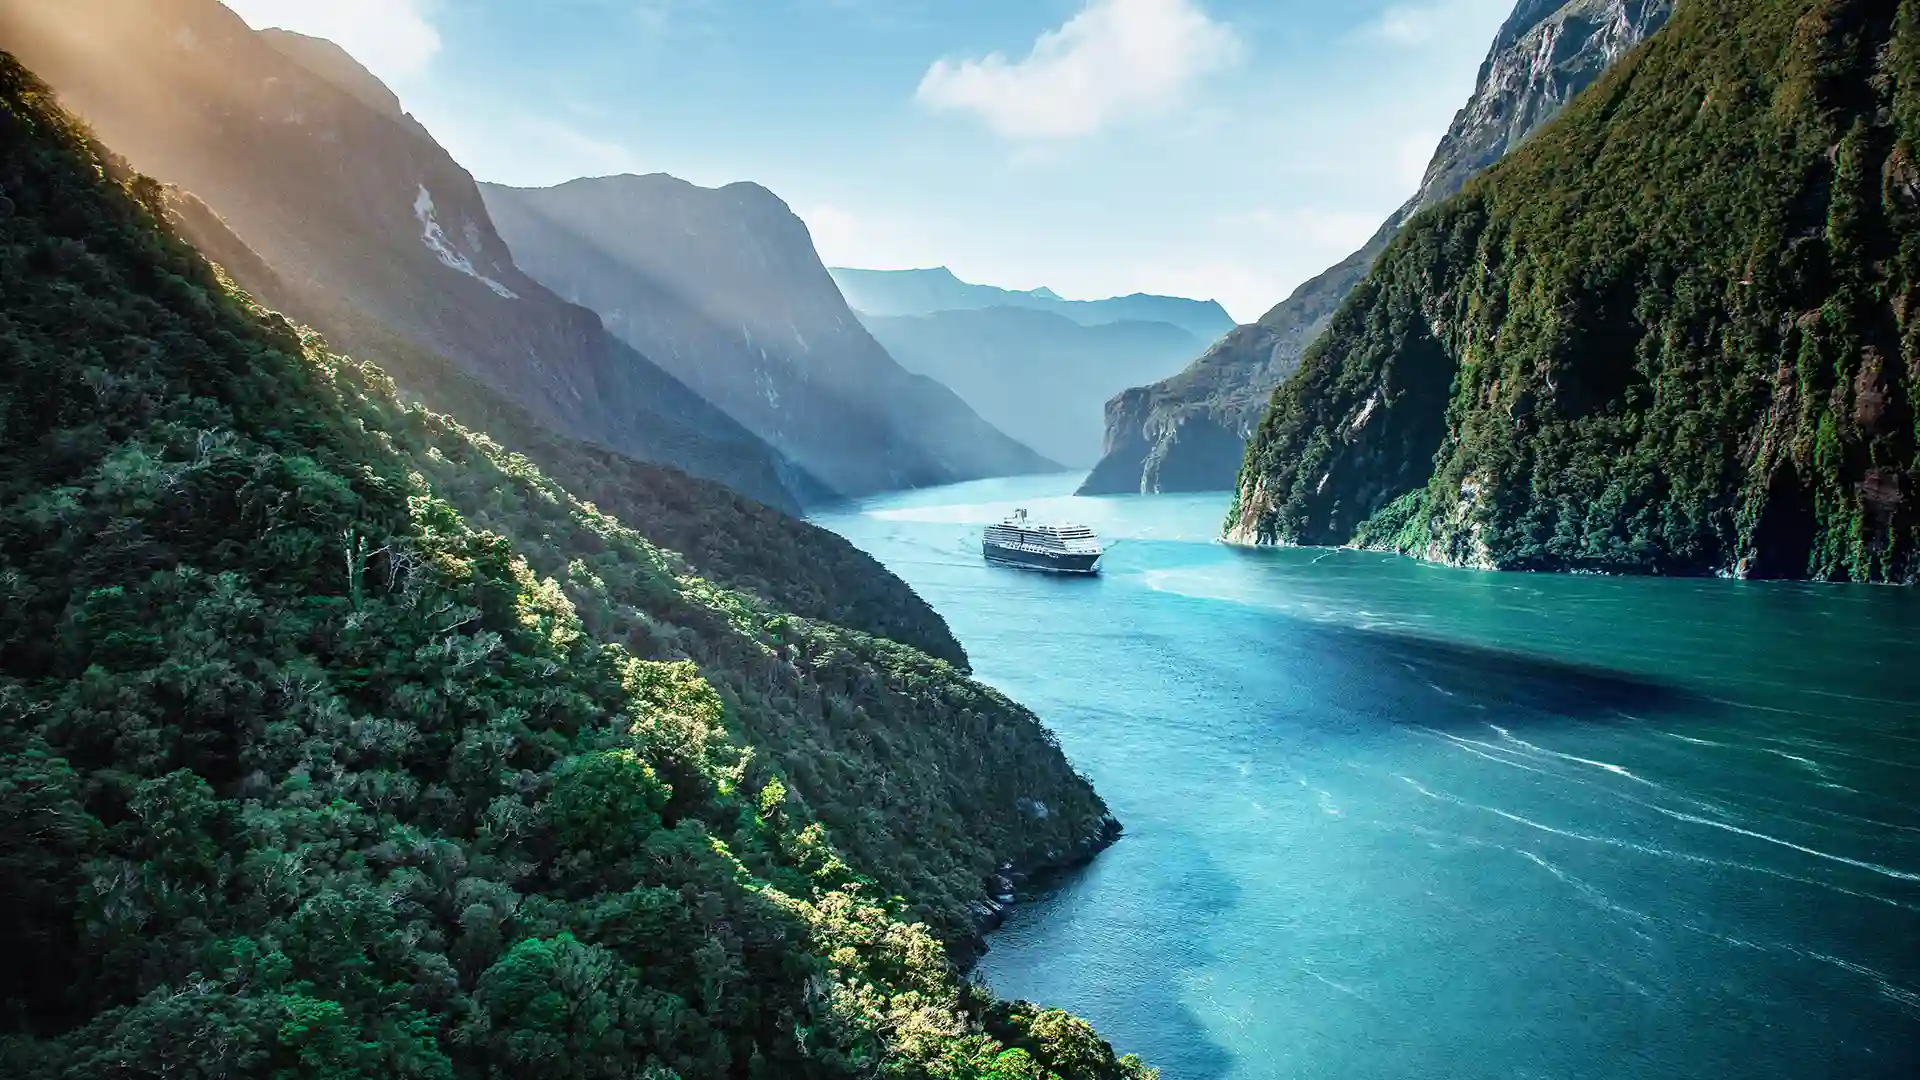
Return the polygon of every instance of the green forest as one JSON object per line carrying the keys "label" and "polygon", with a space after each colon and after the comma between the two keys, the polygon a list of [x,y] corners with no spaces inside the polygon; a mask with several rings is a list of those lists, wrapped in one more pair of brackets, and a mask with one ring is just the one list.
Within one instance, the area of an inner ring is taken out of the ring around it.
{"label": "green forest", "polygon": [[[911,1077],[1082,1080],[1152,1076],[1069,1014],[995,999],[957,974],[978,948],[978,920],[995,874],[1069,864],[1113,837],[1118,825],[1031,714],[965,676],[964,657],[935,615],[843,543],[696,481],[547,437],[513,449],[399,394],[391,377],[252,301],[178,235],[182,201],[112,158],[12,59],[0,53],[0,823],[1,1075],[26,1078]],[[506,410],[496,437],[528,435]]]}
{"label": "green forest", "polygon": [[1482,567],[1910,582],[1920,576],[1920,422],[1912,398],[1920,383],[1920,4],[1909,0],[1689,0],[1664,30],[1620,62],[1553,122],[1455,197],[1410,221],[1278,392],[1248,449],[1227,533],[1245,543],[1358,544]]}

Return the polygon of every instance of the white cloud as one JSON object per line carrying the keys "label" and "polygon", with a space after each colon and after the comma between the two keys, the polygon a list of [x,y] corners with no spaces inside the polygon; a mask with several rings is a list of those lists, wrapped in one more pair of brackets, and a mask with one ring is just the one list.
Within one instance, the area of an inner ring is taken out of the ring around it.
{"label": "white cloud", "polygon": [[341,46],[383,81],[400,84],[423,75],[443,44],[439,34],[428,17],[429,0],[223,0],[253,28],[277,27],[328,39]]}
{"label": "white cloud", "polygon": [[917,90],[918,101],[931,108],[974,113],[1002,136],[1027,139],[1066,138],[1091,134],[1131,114],[1160,110],[1175,102],[1207,71],[1236,62],[1244,51],[1232,27],[1212,19],[1192,0],[1088,0],[1085,9],[1059,28],[1040,34],[1027,58],[1014,62],[998,51],[979,59],[939,60],[927,70]]}

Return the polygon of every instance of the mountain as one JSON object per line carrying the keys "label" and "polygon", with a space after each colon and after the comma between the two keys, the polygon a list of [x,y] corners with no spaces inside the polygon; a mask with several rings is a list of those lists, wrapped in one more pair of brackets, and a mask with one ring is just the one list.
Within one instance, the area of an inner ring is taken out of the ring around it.
{"label": "mountain", "polygon": [[330,44],[283,34],[258,35],[216,0],[73,0],[52,6],[35,0],[0,0],[0,40],[56,87],[107,143],[148,173],[195,194],[281,276],[292,308],[343,346],[371,354],[400,343],[446,356],[563,434],[721,481],[770,505],[794,511],[811,482],[801,471],[727,415],[606,331],[594,313],[562,300],[518,269],[496,232],[471,176],[406,115],[375,78]]}
{"label": "mountain", "polygon": [[779,198],[756,184],[740,183],[709,190],[663,174],[575,180],[549,189],[522,189],[482,185],[487,210],[523,268],[556,292],[601,313],[607,327],[833,488],[850,495],[1012,474],[1054,471],[1060,467],[994,429],[947,388],[902,369],[856,320],[815,252],[807,227]]}
{"label": "mountain", "polygon": [[[990,995],[958,977],[1011,866],[1033,870],[1086,856],[1117,827],[1032,714],[921,651],[790,611],[709,580],[513,452],[397,395],[389,378],[237,293],[164,223],[199,212],[97,145],[8,54],[0,53],[0,758],[0,950],[0,1073],[11,1077],[194,1076],[489,1078],[993,1076],[1149,1080],[1079,1019]],[[887,575],[869,559],[765,566],[803,591]],[[765,508],[717,500],[709,524],[746,540],[767,522]],[[838,543],[791,521],[788,534],[832,557]],[[679,494],[703,500],[717,488],[692,480]]]}
{"label": "mountain", "polygon": [[1065,301],[1050,289],[1016,291],[964,282],[945,268],[887,271],[833,267],[831,273],[851,306],[865,316],[912,316],[995,307],[1017,307],[1048,311],[1087,326],[1126,321],[1170,323],[1209,343],[1235,326],[1231,318],[1217,302],[1142,294],[1091,301]]}
{"label": "mountain", "polygon": [[405,122],[415,134],[431,139],[426,129],[405,112],[397,95],[335,42],[276,28],[259,30],[260,39],[290,59],[342,89],[384,116]]}
{"label": "mountain", "polygon": [[1172,372],[1205,343],[1188,331],[1167,322],[1129,321],[1084,325],[1048,310],[1016,307],[990,307],[911,316],[860,316],[863,323],[902,365],[952,388],[992,424],[1049,457],[1076,468],[1087,468],[1099,457],[1102,443],[1102,405],[1115,391]]}
{"label": "mountain", "polygon": [[1233,330],[1181,373],[1165,381],[1128,390],[1107,403],[1106,453],[1081,490],[1088,494],[1231,489],[1249,436],[1275,390],[1299,364],[1300,357],[1409,218],[1458,191],[1465,181],[1522,142],[1619,57],[1666,23],[1673,0],[1522,0],[1496,36],[1469,102],[1457,115],[1430,162],[1418,192],[1360,250],[1305,284],[1256,322]]}
{"label": "mountain", "polygon": [[1920,178],[1920,2],[1873,0],[1687,0],[1669,24],[1500,165],[1408,223],[1279,391],[1248,450],[1229,536],[1250,543],[1359,544],[1470,566],[1913,582],[1920,572],[1914,391],[1920,390]]}
{"label": "mountain", "polygon": [[[904,583],[836,534],[818,529],[712,482],[555,434],[526,411],[439,354],[391,340],[376,355],[382,371],[405,386],[430,388],[431,405],[524,457],[569,491],[578,493],[656,545],[679,553],[701,577],[731,589],[754,594],[782,610],[898,641],[967,671],[968,658],[942,619]],[[196,197],[176,189],[165,189],[168,225],[256,299],[275,306],[285,291],[283,280]]]}

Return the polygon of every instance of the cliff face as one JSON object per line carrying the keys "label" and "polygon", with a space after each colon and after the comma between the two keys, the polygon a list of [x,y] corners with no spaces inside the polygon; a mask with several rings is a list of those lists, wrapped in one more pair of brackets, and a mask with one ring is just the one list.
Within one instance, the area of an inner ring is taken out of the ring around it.
{"label": "cliff face", "polygon": [[472,178],[406,116],[372,76],[324,41],[257,34],[215,0],[74,0],[51,6],[36,0],[0,0],[0,41],[43,76],[102,139],[141,170],[203,198],[246,244],[280,272],[291,305],[341,345],[374,359],[396,343],[431,350],[477,376],[563,434],[708,477],[775,506],[794,510],[806,476],[728,416],[607,332],[594,313],[563,301],[519,271],[494,228]]}
{"label": "cliff face", "polygon": [[1240,466],[1245,443],[1275,390],[1298,366],[1302,353],[1324,331],[1331,316],[1411,216],[1458,191],[1471,176],[1493,163],[1545,123],[1619,57],[1662,26],[1672,12],[1673,0],[1522,0],[1495,39],[1468,104],[1456,116],[1429,165],[1418,193],[1384,223],[1365,247],[1302,286],[1256,322],[1233,330],[1178,376],[1118,396],[1108,404],[1107,453],[1081,491],[1086,494],[1230,489]]}
{"label": "cliff face", "polygon": [[1245,543],[1359,544],[1483,567],[1912,581],[1920,570],[1913,393],[1920,379],[1920,173],[1913,150],[1920,127],[1920,3],[1873,0],[1690,0],[1666,31],[1628,57],[1517,153],[1405,226],[1279,391],[1249,447],[1228,538]]}
{"label": "cliff face", "polygon": [[711,190],[661,174],[576,180],[547,190],[483,186],[487,208],[524,268],[551,289],[600,313],[609,328],[840,493],[854,495],[999,475],[1047,471],[1059,467],[996,429],[947,388],[904,370],[855,318],[817,255],[805,224],[768,190],[747,182]]}

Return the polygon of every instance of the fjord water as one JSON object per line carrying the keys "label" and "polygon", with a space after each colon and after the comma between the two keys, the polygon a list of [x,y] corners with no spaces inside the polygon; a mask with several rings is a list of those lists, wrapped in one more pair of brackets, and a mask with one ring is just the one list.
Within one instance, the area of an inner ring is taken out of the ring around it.
{"label": "fjord water", "polygon": [[[1023,903],[992,940],[980,973],[999,993],[1072,1009],[1176,1080],[1287,1077],[1863,1078],[1920,1076],[1920,595],[1896,588],[1478,573],[1352,550],[1244,551],[1215,544],[1225,496],[1069,498],[1078,476],[981,482],[872,500],[816,518],[888,564],[948,619],[982,678],[1037,711],[1127,827],[1124,838],[1087,868]],[[979,531],[1013,507],[1093,525],[1111,544],[1102,577],[1061,578],[983,566]]]}

